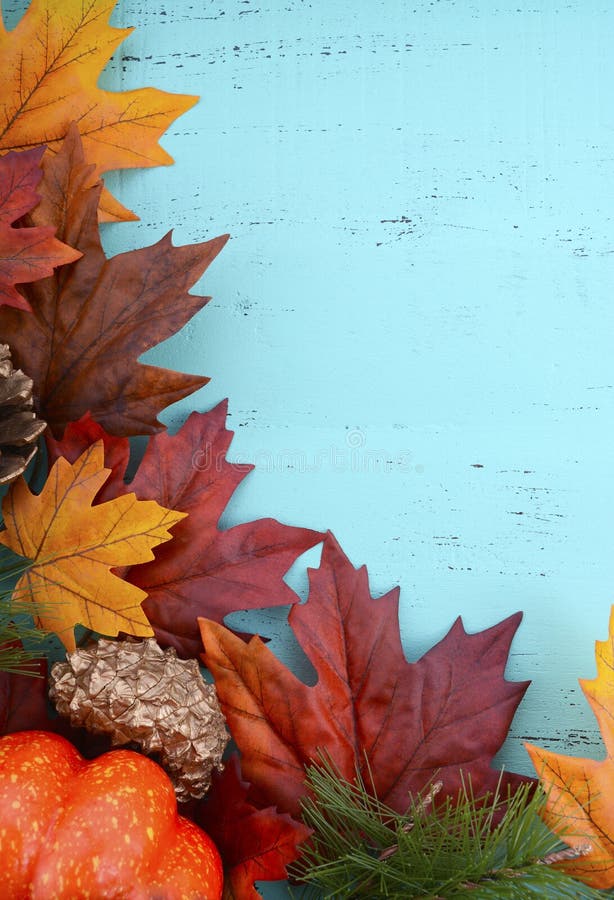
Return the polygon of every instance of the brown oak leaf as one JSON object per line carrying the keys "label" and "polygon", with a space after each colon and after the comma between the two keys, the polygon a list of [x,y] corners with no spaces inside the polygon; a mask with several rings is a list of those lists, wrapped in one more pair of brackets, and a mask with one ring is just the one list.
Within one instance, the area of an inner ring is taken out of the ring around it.
{"label": "brown oak leaf", "polygon": [[[511,640],[521,618],[520,613],[479,634],[467,635],[459,618],[442,641],[415,663],[406,662],[399,637],[397,589],[374,602],[370,596],[366,568],[355,570],[331,534],[326,536],[320,569],[310,571],[309,600],[292,608],[288,618],[294,634],[317,672],[318,680],[312,687],[301,682],[256,636],[247,644],[217,622],[201,621],[205,663],[214,676],[223,711],[242,756],[242,767],[258,805],[272,804],[294,816],[299,814],[299,801],[304,792],[304,766],[325,751],[345,779],[352,780],[357,766],[382,801],[400,812],[407,808],[409,792],[420,792],[436,773],[448,793],[455,794],[468,775],[476,795],[494,789],[500,774],[489,765],[504,740],[527,683],[510,683],[502,678]],[[518,783],[519,776],[509,775],[509,783]]]}
{"label": "brown oak leaf", "polygon": [[86,187],[90,168],[85,164],[77,133],[73,128],[59,154],[44,161],[44,177],[40,186],[41,202],[32,214],[32,224],[51,223],[59,237],[83,253],[82,259],[61,268],[52,276],[22,288],[34,314],[6,307],[0,308],[0,333],[11,346],[15,365],[24,369],[33,380],[36,410],[58,436],[69,422],[77,420],[87,411],[110,433],[123,435],[150,434],[163,428],[157,417],[161,410],[205,384],[209,379],[138,363],[140,354],[177,332],[210,298],[191,295],[187,292],[225,245],[226,235],[201,244],[174,247],[168,234],[153,246],[106,258],[101,245],[96,215],[99,187]]}
{"label": "brown oak leaf", "polygon": [[24,228],[14,227],[15,223],[38,204],[40,197],[35,190],[42,176],[40,164],[45,148],[41,147],[20,153],[12,152],[0,158],[0,303],[23,310],[30,310],[30,305],[14,285],[32,281],[52,275],[54,267],[76,260],[81,254],[54,237],[54,227],[50,224]]}
{"label": "brown oak leaf", "polygon": [[239,758],[235,753],[226,763],[223,773],[214,772],[211,790],[199,806],[195,816],[196,820],[213,839],[221,854],[224,866],[224,900],[252,900],[261,896],[253,882],[287,879],[286,866],[298,858],[298,847],[310,834],[309,828],[272,807],[260,810],[248,801],[249,785],[241,777]]}
{"label": "brown oak leaf", "polygon": [[[176,118],[196,103],[197,97],[168,93],[151,88],[115,93],[97,87],[100,74],[116,49],[133,29],[117,29],[107,24],[117,0],[33,0],[13,31],[5,30],[0,13],[0,58],[2,62],[2,85],[0,89],[0,150],[17,150],[45,144],[55,153],[72,121],[78,121],[88,161],[94,164],[96,173],[117,169],[166,165],[174,161],[158,143],[159,138]],[[104,221],[137,219],[105,189],[101,204],[101,217]]]}
{"label": "brown oak leaf", "polygon": [[[115,496],[130,489],[141,499],[150,499],[189,515],[174,527],[168,553],[163,546],[156,548],[154,561],[123,571],[123,578],[148,593],[143,608],[161,643],[174,646],[182,656],[197,656],[202,647],[196,617],[203,616],[221,622],[226,614],[239,610],[296,603],[297,595],[283,582],[283,576],[301,554],[321,541],[323,534],[309,529],[288,526],[268,517],[220,530],[219,521],[234,491],[253,466],[230,463],[225,457],[234,434],[225,428],[227,405],[225,401],[208,413],[193,413],[175,435],[163,433],[151,437],[135,476],[129,486],[123,484],[129,442],[115,437],[105,441],[105,465],[114,469],[110,478]],[[86,418],[69,426],[62,441],[49,440],[51,458],[64,455],[73,462],[93,440],[103,439],[102,428]]]}

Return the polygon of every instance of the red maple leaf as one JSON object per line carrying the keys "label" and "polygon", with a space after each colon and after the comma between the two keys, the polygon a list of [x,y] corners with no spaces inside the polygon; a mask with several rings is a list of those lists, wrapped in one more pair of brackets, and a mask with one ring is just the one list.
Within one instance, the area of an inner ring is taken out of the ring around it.
{"label": "red maple leaf", "polygon": [[38,204],[40,198],[35,189],[43,176],[39,165],[46,148],[36,147],[23,153],[11,152],[0,158],[0,304],[14,307],[26,311],[31,311],[31,306],[14,285],[38,280],[52,274],[54,267],[68,263],[79,258],[82,254],[55,238],[55,229],[51,224],[32,227],[12,227]]}
{"label": "red maple leaf", "polygon": [[174,436],[164,433],[152,436],[133,480],[127,487],[123,482],[128,451],[128,440],[104,435],[103,429],[88,417],[70,425],[61,441],[48,440],[51,458],[63,455],[72,462],[94,441],[102,438],[105,446],[105,464],[113,469],[110,479],[113,488],[97,501],[107,500],[127,490],[134,492],[140,500],[152,500],[189,515],[174,527],[172,549],[156,548],[154,562],[132,567],[121,575],[148,593],[143,608],[162,644],[175,646],[182,656],[197,656],[202,647],[196,619],[201,615],[219,622],[232,611],[296,603],[296,594],[283,582],[283,577],[299,555],[322,540],[322,534],[313,530],[288,526],[268,517],[222,529],[218,527],[219,520],[236,487],[253,467],[229,463],[225,456],[234,434],[224,428],[227,404],[223,402],[210,412],[203,414],[194,412]]}
{"label": "red maple leaf", "polygon": [[247,801],[250,786],[241,777],[239,758],[235,753],[226,763],[223,773],[214,773],[211,789],[198,808],[195,819],[212,838],[219,850],[223,860],[225,873],[224,900],[251,900],[260,896],[253,882],[287,879],[286,866],[298,857],[298,845],[310,835],[309,829],[286,814],[279,813],[274,807],[259,809]]}
{"label": "red maple leaf", "polygon": [[[288,623],[319,676],[315,686],[304,685],[256,636],[247,644],[217,622],[201,621],[205,663],[213,674],[222,708],[242,756],[243,772],[253,786],[253,800],[262,805],[272,804],[294,816],[299,814],[299,801],[304,792],[304,766],[325,751],[344,778],[352,780],[358,767],[366,783],[372,783],[379,799],[397,810],[406,811],[409,792],[419,792],[437,774],[448,793],[456,793],[461,784],[461,772],[470,777],[476,795],[494,789],[500,774],[489,766],[504,740],[516,708],[529,683],[509,683],[503,677],[510,643],[522,615],[518,614],[479,634],[467,635],[459,618],[445,638],[414,664],[404,658],[398,627],[398,589],[374,602],[370,595],[366,568],[355,570],[331,534],[326,536],[320,569],[310,571],[310,595],[306,603],[292,607]],[[520,776],[506,776],[513,785]]]}

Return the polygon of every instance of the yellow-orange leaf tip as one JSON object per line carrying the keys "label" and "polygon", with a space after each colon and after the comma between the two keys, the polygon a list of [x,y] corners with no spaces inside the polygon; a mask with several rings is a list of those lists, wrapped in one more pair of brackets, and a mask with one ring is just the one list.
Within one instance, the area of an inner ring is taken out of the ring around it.
{"label": "yellow-orange leaf tip", "polygon": [[608,640],[596,642],[597,677],[592,680],[580,680],[580,685],[597,718],[606,749],[606,758],[598,762],[589,758],[567,756],[526,744],[526,748],[547,795],[543,816],[545,823],[568,844],[577,848],[588,843],[592,846],[589,852],[562,864],[568,873],[594,887],[601,889],[614,887],[614,606],[610,615]]}

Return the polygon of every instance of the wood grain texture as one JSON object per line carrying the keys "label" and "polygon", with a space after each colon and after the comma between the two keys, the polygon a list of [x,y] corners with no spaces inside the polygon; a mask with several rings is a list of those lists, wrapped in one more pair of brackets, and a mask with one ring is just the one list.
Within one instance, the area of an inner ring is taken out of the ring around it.
{"label": "wood grain texture", "polygon": [[[500,760],[511,768],[530,772],[523,739],[573,753],[601,754],[600,738],[576,681],[594,675],[594,640],[605,636],[614,591],[612,450],[614,399],[612,286],[614,237],[610,206],[614,184],[613,7],[603,1],[357,0],[120,0],[112,23],[137,26],[103,77],[109,89],[151,85],[202,96],[201,102],[173,126],[162,144],[177,159],[174,167],[110,178],[110,186],[142,221],[105,229],[105,245],[112,252],[154,242],[172,225],[177,243],[199,241],[229,230],[233,239],[199,286],[215,299],[179,336],[147,355],[147,361],[213,376],[205,390],[172,409],[166,420],[175,428],[192,408],[204,409],[229,396],[234,459],[257,463],[228,515],[229,523],[264,515],[315,528],[331,528],[355,564],[367,562],[376,592],[402,585],[402,634],[412,660],[443,635],[459,612],[470,630],[486,627],[519,608],[526,612],[509,665],[509,678],[534,679]],[[277,612],[260,620],[280,654],[299,660]],[[305,589],[302,568],[292,582]]]}

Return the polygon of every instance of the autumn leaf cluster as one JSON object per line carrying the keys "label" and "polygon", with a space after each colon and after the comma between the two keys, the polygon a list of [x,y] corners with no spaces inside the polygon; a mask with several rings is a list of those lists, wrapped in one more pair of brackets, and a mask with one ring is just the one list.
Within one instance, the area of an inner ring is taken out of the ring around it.
{"label": "autumn leaf cluster", "polygon": [[[169,235],[152,247],[107,259],[101,247],[97,214],[100,185],[87,185],[88,172],[78,131],[72,127],[57,154],[43,157],[38,149],[0,158],[1,184],[37,183],[38,200],[18,221],[17,234],[55,233],[76,250],[63,265],[44,277],[14,286],[8,271],[6,281],[23,301],[0,307],[0,332],[10,345],[14,361],[33,377],[37,413],[48,422],[47,442],[48,474],[38,494],[19,478],[3,500],[4,530],[0,532],[0,543],[30,562],[14,590],[14,602],[32,602],[38,626],[56,633],[68,650],[75,647],[75,625],[106,635],[157,636],[161,643],[174,645],[186,656],[197,656],[202,649],[197,622],[198,615],[221,620],[235,609],[288,604],[294,597],[282,578],[296,558],[322,538],[317,531],[287,526],[270,518],[222,529],[217,525],[228,501],[247,472],[224,459],[232,436],[225,428],[225,404],[207,414],[194,413],[176,436],[169,436],[157,418],[162,408],[202,386],[206,379],[143,365],[136,360],[145,349],[177,331],[207,300],[187,292],[224,245],[226,237],[187,247],[174,247]],[[249,859],[257,861],[259,879],[283,876],[284,864],[306,833],[303,825],[271,809],[255,819],[259,824],[249,847]],[[33,727],[58,727],[48,720],[44,702],[33,709],[34,687],[7,675],[3,681],[4,732]],[[132,434],[152,435],[131,485],[125,483]],[[251,870],[235,846],[226,882],[245,881]],[[217,464],[209,468],[192,465],[201,448],[209,447]],[[275,826],[279,841],[271,847],[269,819]]]}
{"label": "autumn leaf cluster", "polygon": [[[459,621],[441,643],[415,664],[406,662],[398,633],[398,590],[376,601],[370,595],[366,569],[355,570],[332,535],[325,536],[321,566],[311,573],[310,597],[303,606],[284,581],[284,574],[303,552],[323,540],[319,531],[283,525],[271,517],[220,529],[221,514],[250,467],[233,465],[226,458],[232,435],[225,427],[226,403],[206,413],[193,413],[174,436],[156,418],[165,405],[202,385],[203,379],[141,365],[141,352],[179,329],[206,301],[187,292],[224,245],[225,237],[178,249],[167,237],[153,247],[106,259],[101,247],[97,211],[99,187],[88,185],[88,169],[77,130],[72,128],[56,154],[43,157],[38,203],[20,222],[23,232],[48,226],[80,255],[44,278],[18,286],[25,303],[0,308],[0,333],[7,337],[18,365],[28,369],[34,381],[37,413],[47,421],[47,478],[37,494],[21,478],[5,496],[0,543],[31,562],[15,589],[15,598],[36,604],[38,625],[56,633],[68,649],[74,648],[76,624],[105,635],[155,635],[162,645],[173,645],[182,656],[202,658],[215,678],[218,695],[242,759],[218,782],[203,808],[195,812],[225,849],[228,890],[242,897],[255,896],[254,879],[281,878],[307,832],[299,820],[306,765],[325,748],[346,776],[368,763],[378,770],[377,792],[398,809],[439,769],[450,793],[458,789],[461,770],[472,776],[478,789],[492,790],[499,776],[489,763],[501,745],[526,685],[505,682],[503,672],[519,616],[478,635],[467,635]],[[301,683],[256,636],[247,642],[222,624],[230,612],[276,605],[291,605],[289,623],[318,675],[314,687]],[[49,724],[41,698],[15,678],[4,681],[5,731]],[[150,435],[132,482],[126,483],[131,434]],[[27,150],[16,158],[27,171],[39,165],[40,155]],[[236,820],[249,819],[251,838],[237,838]],[[226,810],[226,819],[212,813],[220,805]]]}

